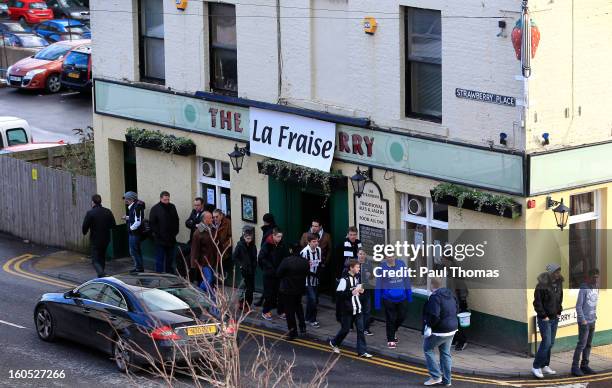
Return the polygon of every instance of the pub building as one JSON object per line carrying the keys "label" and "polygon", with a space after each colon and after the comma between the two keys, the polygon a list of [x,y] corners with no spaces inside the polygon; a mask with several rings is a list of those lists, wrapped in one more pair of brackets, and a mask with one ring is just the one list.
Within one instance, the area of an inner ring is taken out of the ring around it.
{"label": "pub building", "polygon": [[[196,196],[230,216],[236,241],[244,224],[255,225],[259,243],[262,214],[273,213],[288,242],[297,241],[316,215],[333,238],[334,258],[338,261],[348,226],[356,226],[370,256],[374,244],[408,241],[417,245],[455,244],[486,239],[486,256],[478,261],[463,260],[467,269],[499,269],[500,278],[469,282],[470,340],[528,354],[533,352],[538,339],[532,304],[536,279],[549,263],[560,263],[565,280],[564,319],[559,328],[554,352],[576,346],[577,326],[573,310],[580,283],[590,268],[599,267],[602,274],[595,345],[612,343],[612,295],[605,289],[612,269],[606,231],[612,203],[612,144],[604,130],[577,131],[568,141],[557,129],[578,109],[564,112],[565,118],[555,116],[561,103],[556,98],[571,94],[564,88],[550,97],[549,85],[559,81],[550,72],[537,70],[560,63],[557,52],[542,47],[532,65],[537,78],[525,79],[508,37],[482,35],[477,27],[465,29],[453,18],[444,19],[445,29],[431,29],[433,35],[462,49],[447,50],[443,44],[436,63],[454,63],[443,68],[444,79],[427,101],[439,101],[422,115],[407,88],[409,57],[401,55],[399,36],[410,29],[410,18],[422,17],[439,26],[441,13],[495,14],[498,8],[475,8],[448,1],[443,11],[419,9],[416,1],[401,5],[400,23],[385,22],[376,34],[365,34],[358,23],[339,34],[324,18],[282,18],[283,48],[276,47],[277,33],[257,24],[259,19],[233,17],[239,29],[223,38],[237,39],[237,73],[215,78],[219,70],[207,59],[215,47],[186,46],[181,31],[207,31],[215,18],[189,18],[169,2],[163,2],[166,58],[155,77],[147,77],[146,57],[123,34],[139,34],[138,20],[120,14],[122,31],[115,31],[105,19],[91,15],[97,39],[93,42],[95,75],[93,95],[97,189],[118,219],[125,211],[121,194],[132,189],[151,208],[162,190],[168,190],[182,220],[186,219]],[[413,297],[405,325],[420,330],[421,308],[431,291],[427,278],[412,279]],[[597,104],[604,98],[582,101],[582,118],[573,121],[577,126],[589,119],[589,128],[609,128],[599,118],[606,116]],[[538,14],[538,28],[553,31],[566,10],[554,5],[552,11]],[[206,13],[209,7],[224,7],[240,13],[245,5],[189,2],[190,14]],[[435,253],[418,256],[409,266],[439,269],[444,259]],[[334,53],[341,48],[339,35],[350,41],[360,60],[346,62]],[[174,136],[177,147],[168,153],[144,130]],[[113,233],[113,256],[127,255],[125,230]],[[381,12],[397,13],[397,1],[370,3]],[[283,51],[283,74],[279,76],[277,58],[278,49]],[[549,33],[546,38],[562,46],[562,34]],[[310,35],[313,43],[308,52],[299,42]],[[181,225],[178,241],[188,241],[188,230]],[[540,98],[527,110],[526,94]],[[145,242],[145,257],[153,257],[150,242]],[[283,9],[287,15],[299,15],[300,9]],[[340,110],[320,102],[336,100]],[[118,52],[124,56],[119,61],[107,60]],[[481,51],[483,38],[492,51]],[[472,23],[485,25],[486,19],[474,18]],[[143,135],[141,142],[126,134]],[[496,57],[490,64],[481,58]],[[140,6],[156,2],[141,0]],[[348,69],[334,67],[337,61]]]}

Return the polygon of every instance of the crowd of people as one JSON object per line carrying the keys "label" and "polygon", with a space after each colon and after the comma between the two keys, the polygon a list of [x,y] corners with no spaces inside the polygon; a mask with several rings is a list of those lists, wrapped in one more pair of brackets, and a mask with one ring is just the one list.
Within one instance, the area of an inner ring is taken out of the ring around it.
{"label": "crowd of people", "polygon": [[[152,238],[155,246],[155,272],[179,273],[209,292],[216,276],[225,276],[231,265],[235,265],[242,275],[244,292],[240,307],[249,312],[253,306],[262,306],[261,319],[272,320],[274,310],[287,324],[287,339],[292,340],[307,331],[307,326],[319,328],[317,313],[320,287],[335,289],[336,319],[340,325],[338,333],[328,341],[332,351],[340,354],[339,347],[353,328],[357,337],[357,356],[365,358],[373,357],[367,350],[366,337],[374,334],[370,331],[372,302],[377,310],[384,308],[388,349],[396,349],[399,341],[397,333],[406,316],[406,303],[413,301],[409,277],[374,276],[374,266],[358,237],[357,228],[349,227],[343,242],[341,260],[333,260],[332,236],[324,230],[320,219],[313,218],[310,227],[295,244],[286,244],[283,232],[270,212],[263,216],[262,236],[259,253],[255,241],[255,228],[250,225],[243,226],[240,238],[233,247],[231,221],[221,210],[206,207],[202,198],[194,198],[193,209],[184,225],[190,232],[187,244],[177,244],[176,237],[179,233],[179,217],[167,191],[160,192],[160,201],[150,209],[149,220],[145,220],[145,204],[131,190],[124,195],[127,212],[122,218],[127,222],[129,251],[134,263],[133,273],[144,272],[141,244],[144,238]],[[431,292],[423,308],[423,349],[430,376],[425,385],[451,385],[451,346],[458,352],[466,348],[467,333],[458,324],[457,314],[469,311],[467,303],[468,291],[464,279],[430,278]],[[532,373],[538,378],[557,373],[550,366],[551,349],[554,343],[563,301],[563,279],[559,264],[549,264],[538,280],[533,303],[542,340],[533,363]],[[595,328],[599,270],[591,269],[588,280],[580,289],[576,306],[579,329],[579,339],[575,350],[571,372],[575,376],[596,373],[589,366],[589,357]],[[87,214],[83,223],[83,234],[90,233],[93,265],[99,278],[105,276],[105,253],[110,240],[110,231],[115,225],[115,219],[110,210],[102,207],[100,195],[92,195],[92,208]],[[402,271],[405,261],[387,255],[381,265],[383,273]],[[259,301],[254,302],[255,276],[258,270],[262,273],[263,293]],[[182,260],[176,260],[177,245]],[[448,266],[453,264],[453,258],[446,258]],[[435,358],[436,348],[439,354],[439,363]],[[301,303],[305,294],[305,309]]]}

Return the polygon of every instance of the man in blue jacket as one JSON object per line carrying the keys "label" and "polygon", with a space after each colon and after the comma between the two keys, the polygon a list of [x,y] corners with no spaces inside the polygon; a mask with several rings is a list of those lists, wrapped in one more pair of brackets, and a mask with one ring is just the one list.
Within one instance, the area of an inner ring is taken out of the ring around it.
{"label": "man in blue jacket", "polygon": [[387,256],[385,260],[378,271],[377,282],[375,290],[375,308],[378,310],[381,306],[381,298],[385,308],[386,326],[386,333],[388,344],[388,348],[393,349],[397,348],[398,339],[396,335],[398,329],[405,319],[405,301],[412,302],[412,296],[411,287],[408,275],[404,270],[406,266],[402,260],[397,260],[392,256]]}
{"label": "man in blue jacket", "polygon": [[[451,369],[452,365],[451,350],[452,339],[458,328],[458,321],[457,317],[458,307],[458,303],[453,293],[450,289],[442,287],[442,278],[431,278],[431,286],[432,292],[423,309],[424,335],[424,350],[427,367],[431,377],[423,384],[427,386],[436,385],[441,383],[446,386],[451,386]],[[435,348],[438,348],[440,355],[440,365],[435,359]]]}

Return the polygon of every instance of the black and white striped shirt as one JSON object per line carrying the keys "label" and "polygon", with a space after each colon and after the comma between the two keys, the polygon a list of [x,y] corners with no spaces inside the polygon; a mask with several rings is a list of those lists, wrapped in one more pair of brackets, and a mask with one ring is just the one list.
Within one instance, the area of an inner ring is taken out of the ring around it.
{"label": "black and white striped shirt", "polygon": [[306,246],[300,253],[300,256],[309,261],[310,271],[309,275],[306,278],[306,286],[318,286],[319,280],[317,276],[316,276],[318,268],[321,262],[321,248],[317,247],[313,252],[310,247]]}
{"label": "black and white striped shirt", "polygon": [[352,276],[349,272],[345,277],[341,278],[338,284],[336,292],[344,292],[349,291],[350,296],[350,300],[352,307],[352,311],[353,315],[360,314],[362,311],[362,307],[360,301],[359,294],[355,295],[352,294],[352,291],[360,284],[359,280],[356,276]]}
{"label": "black and white striped shirt", "polygon": [[362,249],[362,242],[357,238],[353,244],[347,237],[344,242],[343,250],[344,262],[344,270],[348,269],[349,260],[353,259],[357,259],[359,250]]}

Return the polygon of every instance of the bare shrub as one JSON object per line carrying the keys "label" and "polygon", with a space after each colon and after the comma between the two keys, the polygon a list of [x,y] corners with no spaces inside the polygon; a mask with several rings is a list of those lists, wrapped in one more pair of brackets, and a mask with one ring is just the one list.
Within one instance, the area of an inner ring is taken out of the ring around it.
{"label": "bare shrub", "polygon": [[[142,385],[142,379],[160,382],[170,387],[185,384],[196,386],[231,387],[321,387],[326,386],[326,377],[339,357],[331,355],[320,370],[315,366],[312,378],[308,382],[294,381],[295,353],[291,360],[285,360],[274,354],[274,342],[268,344],[264,338],[248,333],[239,340],[238,331],[251,311],[240,304],[240,290],[235,285],[235,269],[228,284],[220,258],[217,268],[211,269],[214,279],[207,292],[202,292],[186,278],[181,285],[200,297],[197,303],[185,310],[185,315],[189,315],[194,321],[188,325],[203,328],[214,328],[215,334],[176,338],[172,337],[173,330],[168,332],[174,353],[169,357],[164,355],[158,341],[150,340],[153,351],[144,349],[132,340],[124,340],[119,329],[115,329],[116,337],[111,339],[116,346],[124,350],[125,354],[130,360],[130,366],[126,372],[134,385]],[[254,356],[249,366],[241,364],[240,349],[248,344],[252,345]],[[211,235],[219,258],[223,257],[229,247],[221,250],[215,236]],[[157,319],[151,310],[150,317],[155,327],[163,327],[164,323]],[[141,327],[138,333],[151,338],[152,333]],[[189,260],[179,251],[186,268],[189,268]],[[205,274],[200,267],[202,278],[206,279]],[[135,357],[141,361],[134,363]]]}

